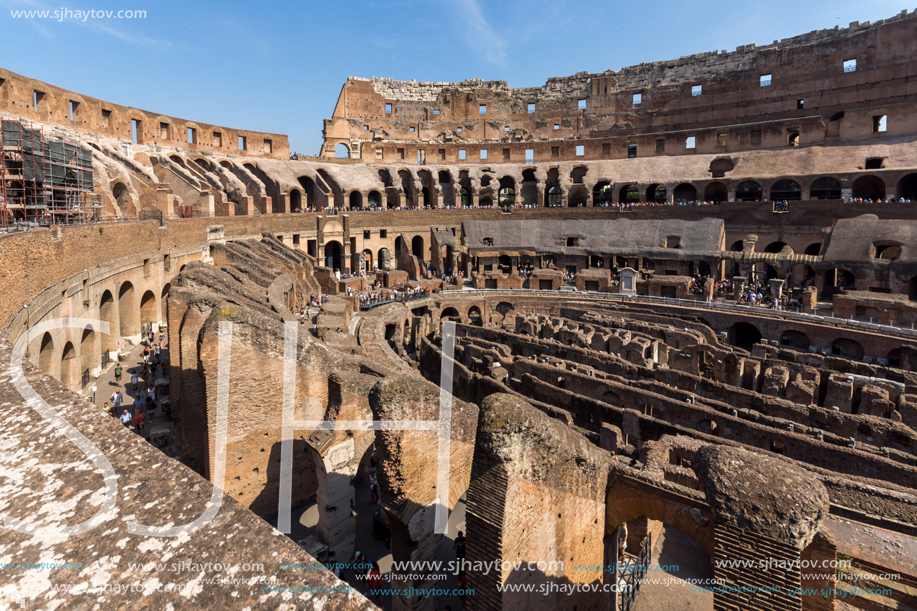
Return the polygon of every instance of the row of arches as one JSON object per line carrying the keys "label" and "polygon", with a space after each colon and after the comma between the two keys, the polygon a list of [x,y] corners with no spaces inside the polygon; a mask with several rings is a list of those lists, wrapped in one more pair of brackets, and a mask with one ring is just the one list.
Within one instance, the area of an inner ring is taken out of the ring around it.
{"label": "row of arches", "polygon": [[[395,240],[395,249],[394,256],[396,263],[400,258],[402,252],[408,252],[424,263],[427,258],[426,244],[423,236],[416,235],[411,238],[410,249],[408,249],[407,242],[404,236],[397,236]],[[322,254],[325,262],[325,266],[333,270],[343,270],[343,257],[344,249],[342,243],[336,240],[331,240],[324,245]],[[366,263],[366,270],[373,270],[374,253],[369,249],[364,249],[362,253]],[[382,261],[384,253],[389,248],[383,247],[376,252],[375,260],[377,264]]]}
{"label": "row of arches", "polygon": [[78,342],[73,339],[65,340],[49,332],[44,333],[39,340],[38,365],[41,370],[60,381],[71,390],[78,390],[88,378],[89,372],[101,365],[102,354],[119,349],[120,338],[138,336],[145,325],[166,320],[166,298],[171,284],[166,284],[158,295],[152,290],[145,290],[140,296],[130,281],[122,283],[116,290],[104,290],[98,302],[98,318],[108,324],[110,332],[105,334],[90,328],[83,329]]}
{"label": "row of arches", "polygon": [[[754,324],[742,321],[734,324],[727,330],[727,343],[746,350],[751,351],[755,345],[761,342],[763,337],[761,332]],[[865,348],[858,342],[852,339],[842,337],[834,340],[830,347],[831,354],[859,361],[866,355]],[[801,331],[790,329],[782,332],[779,338],[779,344],[800,351],[807,351],[812,344],[811,340],[807,334]],[[894,353],[890,353],[889,358],[895,357]]]}
{"label": "row of arches", "polygon": [[[509,206],[516,204],[537,205],[539,189],[533,169],[525,169],[520,185],[513,176],[494,177],[487,175],[482,176],[477,187],[473,185],[467,171],[462,171],[458,180],[454,180],[449,171],[441,170],[435,176],[428,170],[418,171],[419,189],[412,174],[406,170],[398,170],[398,186],[388,170],[378,170],[386,192],[375,189],[365,192],[354,190],[342,194],[342,203],[351,210],[385,206],[390,209],[398,208],[435,207],[434,193],[442,193],[442,206],[471,206],[476,194],[480,206],[500,205]],[[726,182],[716,181],[708,183],[699,189],[692,183],[680,183],[670,189],[662,183],[652,183],[644,187],[630,182],[614,188],[611,181],[599,181],[590,192],[580,180],[565,190],[560,184],[558,171],[552,168],[545,183],[544,205],[577,207],[586,205],[591,196],[594,205],[643,202],[656,203],[688,203],[703,201],[722,203],[730,200],[730,187]],[[803,185],[795,179],[785,178],[772,183],[767,190],[757,180],[744,180],[733,185],[735,201],[799,201],[805,194]],[[899,180],[893,193],[889,192],[883,179],[874,175],[861,176],[854,181],[851,188],[851,197],[878,200],[893,194],[896,199],[917,200],[917,172],[905,176]],[[809,183],[808,199],[841,199],[842,181],[825,175]],[[317,202],[296,188],[290,190],[291,210],[315,208]],[[315,187],[304,184],[305,193]],[[302,177],[299,182],[312,180]]]}

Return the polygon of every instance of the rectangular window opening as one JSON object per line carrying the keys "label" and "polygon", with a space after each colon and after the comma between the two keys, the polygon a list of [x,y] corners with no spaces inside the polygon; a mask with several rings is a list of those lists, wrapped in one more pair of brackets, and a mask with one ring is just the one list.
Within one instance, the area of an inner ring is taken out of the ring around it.
{"label": "rectangular window opening", "polygon": [[464,149],[459,149],[458,156],[459,160],[465,160],[466,158],[466,150]]}
{"label": "rectangular window opening", "polygon": [[876,133],[886,132],[887,128],[887,115],[873,116],[873,132]]}
{"label": "rectangular window opening", "polygon": [[197,140],[196,129],[192,128],[187,128],[187,142],[190,144],[196,144]]}
{"label": "rectangular window opening", "polygon": [[692,87],[692,97],[697,97],[702,95],[702,86],[700,85],[696,85]]}
{"label": "rectangular window opening", "polygon": [[438,152],[440,160],[445,160],[446,158],[446,150],[444,149],[439,149]]}
{"label": "rectangular window opening", "polygon": [[584,156],[585,152],[584,149],[585,149],[584,145],[577,145],[576,148],[576,156]]}
{"label": "rectangular window opening", "polygon": [[363,127],[364,132],[369,130],[369,126],[364,124]]}
{"label": "rectangular window opening", "polygon": [[160,126],[160,139],[165,140],[169,140],[169,124],[161,121]]}
{"label": "rectangular window opening", "polygon": [[441,113],[441,111],[437,109],[436,109],[434,110],[433,111],[433,115],[440,115]]}
{"label": "rectangular window opening", "polygon": [[487,149],[481,149],[479,153],[479,158],[482,160],[487,160],[488,158],[488,153]]}
{"label": "rectangular window opening", "polygon": [[804,99],[797,99],[797,103],[796,108],[799,109],[804,109]]}
{"label": "rectangular window opening", "polygon": [[526,149],[525,152],[525,161],[529,164],[534,163],[534,149]]}
{"label": "rectangular window opening", "polygon": [[387,230],[380,230],[380,238],[387,238]]}
{"label": "rectangular window opening", "polygon": [[170,271],[170,256],[169,254],[165,254],[163,260],[163,270],[166,271]]}
{"label": "rectangular window opening", "polygon": [[527,110],[529,114],[534,114],[536,111],[536,104],[534,103],[528,103],[527,106]]}
{"label": "rectangular window opening", "polygon": [[363,234],[363,238],[367,240],[370,239],[371,239],[371,231],[369,230],[364,230]]}
{"label": "rectangular window opening", "polygon": [[462,133],[463,132],[463,128],[462,127],[458,127],[457,130],[458,133]]}
{"label": "rectangular window opening", "polygon": [[132,142],[135,144],[139,144],[142,138],[141,121],[136,119],[131,119]]}
{"label": "rectangular window opening", "polygon": [[881,169],[883,164],[884,158],[866,158],[864,169],[870,170],[873,169]]}
{"label": "rectangular window opening", "polygon": [[686,149],[695,149],[696,147],[696,138],[692,136],[686,138]]}
{"label": "rectangular window opening", "polygon": [[656,142],[656,151],[657,153],[661,153],[665,151],[665,140],[663,139],[657,139]]}
{"label": "rectangular window opening", "polygon": [[640,105],[642,102],[642,94],[638,93],[637,94],[633,94],[633,105]]}
{"label": "rectangular window opening", "polygon": [[551,148],[551,156],[554,157],[559,157],[559,147],[556,146]]}
{"label": "rectangular window opening", "polygon": [[38,113],[38,106],[42,101],[46,93],[35,90],[33,92],[33,110]]}
{"label": "rectangular window opening", "polygon": [[760,87],[767,87],[771,85],[772,79],[772,75],[770,74],[760,76],[759,83]]}
{"label": "rectangular window opening", "polygon": [[391,103],[386,103],[385,106],[385,113],[388,114],[392,114],[393,112],[393,108]]}
{"label": "rectangular window opening", "polygon": [[265,139],[264,142],[264,149],[263,147],[264,152],[270,154],[273,152],[272,141],[271,139]]}
{"label": "rectangular window opening", "polygon": [[857,63],[856,59],[849,59],[843,61],[843,73],[851,73],[856,71]]}
{"label": "rectangular window opening", "polygon": [[505,126],[504,128],[504,132],[508,132],[510,131],[510,127],[509,126]]}
{"label": "rectangular window opening", "polygon": [[554,131],[555,130],[559,130],[560,128],[560,124],[556,124],[556,122],[553,126]]}
{"label": "rectangular window opening", "polygon": [[603,143],[602,146],[602,155],[610,155],[611,153],[611,144],[609,143]]}
{"label": "rectangular window opening", "polygon": [[221,132],[213,132],[213,143],[215,147],[222,147],[222,136]]}
{"label": "rectangular window opening", "polygon": [[248,150],[247,149],[247,137],[245,136],[239,136],[238,139],[238,146],[240,151]]}
{"label": "rectangular window opening", "polygon": [[629,146],[628,144],[627,154],[628,158],[636,158],[637,156],[637,145],[635,144],[630,144]]}
{"label": "rectangular window opening", "polygon": [[579,99],[578,102],[578,109],[583,110],[587,109],[587,100],[585,99]]}
{"label": "rectangular window opening", "polygon": [[787,146],[794,147],[799,145],[800,133],[798,129],[788,129]]}
{"label": "rectangular window opening", "polygon": [[486,104],[482,104],[480,105],[479,106],[479,114],[483,115],[487,114],[487,106]]}
{"label": "rectangular window opening", "polygon": [[503,159],[505,160],[509,160],[510,158],[510,149],[503,149]]}
{"label": "rectangular window opening", "polygon": [[405,157],[405,153],[404,148],[396,148],[396,153],[399,159],[404,159]]}
{"label": "rectangular window opening", "polygon": [[70,118],[71,122],[75,122],[76,117],[79,105],[79,102],[73,101],[72,100],[69,102],[70,114]]}
{"label": "rectangular window opening", "polygon": [[413,133],[415,132],[415,127],[411,126],[409,129],[410,132]]}
{"label": "rectangular window opening", "polygon": [[727,135],[726,133],[722,133],[717,135],[717,146],[721,147],[725,147],[727,143]]}

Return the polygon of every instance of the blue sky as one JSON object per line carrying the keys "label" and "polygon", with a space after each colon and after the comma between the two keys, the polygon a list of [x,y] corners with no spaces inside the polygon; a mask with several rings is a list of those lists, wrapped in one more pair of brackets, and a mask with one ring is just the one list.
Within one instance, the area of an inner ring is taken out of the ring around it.
{"label": "blue sky", "polygon": [[[453,81],[478,77],[488,80],[507,80],[512,87],[539,86],[549,77],[594,72],[712,50],[731,50],[748,43],[762,44],[815,30],[892,17],[909,6],[900,0],[771,0],[752,2],[713,0],[503,0],[393,0],[318,2],[223,2],[123,0],[119,3],[91,0],[0,0],[0,67],[89,96],[181,118],[230,127],[289,134],[292,150],[315,156],[320,151],[322,119],[330,117],[346,76],[383,76],[406,80]],[[109,19],[68,20],[11,18],[12,9],[146,10],[146,19]]]}

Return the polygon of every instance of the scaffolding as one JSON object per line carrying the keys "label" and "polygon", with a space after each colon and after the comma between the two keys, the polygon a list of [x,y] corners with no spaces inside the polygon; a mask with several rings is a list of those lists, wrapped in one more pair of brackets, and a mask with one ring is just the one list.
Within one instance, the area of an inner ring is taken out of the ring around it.
{"label": "scaffolding", "polygon": [[2,132],[0,139],[0,229],[25,228],[38,225],[85,223],[101,213],[100,197],[94,193],[91,149],[83,148],[78,134],[68,132],[61,128],[54,128],[47,132],[40,124],[19,118],[0,117]]}

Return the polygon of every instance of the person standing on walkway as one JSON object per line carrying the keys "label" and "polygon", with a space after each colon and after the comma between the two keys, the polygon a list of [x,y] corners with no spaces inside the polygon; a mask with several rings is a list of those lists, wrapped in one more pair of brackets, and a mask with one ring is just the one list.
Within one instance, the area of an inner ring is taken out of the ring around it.
{"label": "person standing on walkway", "polygon": [[131,377],[131,384],[132,382],[134,392],[137,392],[138,388],[138,384],[139,378],[136,368],[132,370]]}
{"label": "person standing on walkway", "polygon": [[118,389],[111,395],[110,400],[113,405],[113,409],[117,412],[120,408],[123,400],[123,396],[120,389]]}
{"label": "person standing on walkway", "polygon": [[135,420],[138,434],[143,435],[144,431],[144,427],[145,417],[142,409],[135,411]]}
{"label": "person standing on walkway", "polygon": [[164,342],[165,337],[163,332],[161,330],[160,332],[158,346],[161,350],[161,348]]}
{"label": "person standing on walkway", "polygon": [[146,400],[147,420],[152,424],[155,420],[155,402],[152,398],[148,396]]}
{"label": "person standing on walkway", "polygon": [[124,426],[129,428],[132,419],[127,409],[124,409],[122,415],[120,416],[120,420]]}
{"label": "person standing on walkway", "polygon": [[116,364],[114,371],[115,378],[117,386],[119,387],[121,386],[122,374],[122,369],[120,364]]}
{"label": "person standing on walkway", "polygon": [[150,356],[150,348],[145,346],[142,352],[142,357],[145,364],[149,364]]}
{"label": "person standing on walkway", "polygon": [[454,541],[453,548],[456,552],[456,559],[457,563],[461,567],[466,556],[466,540],[463,531],[459,531]]}

